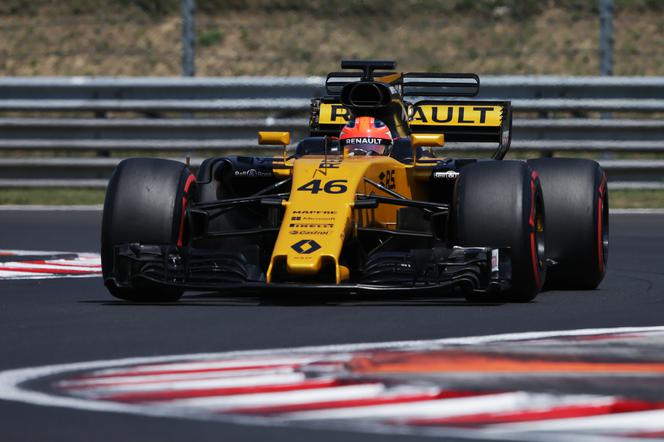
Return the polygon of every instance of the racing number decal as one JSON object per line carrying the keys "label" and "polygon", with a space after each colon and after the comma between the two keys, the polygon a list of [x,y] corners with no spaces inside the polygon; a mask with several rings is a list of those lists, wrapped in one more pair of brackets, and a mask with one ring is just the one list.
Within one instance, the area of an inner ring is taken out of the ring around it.
{"label": "racing number decal", "polygon": [[326,159],[320,163],[317,169],[315,170],[312,178],[316,177],[316,173],[320,173],[324,176],[327,176],[328,169],[340,169],[341,160],[335,159]]}
{"label": "racing number decal", "polygon": [[382,172],[381,172],[379,176],[378,177],[380,180],[380,184],[385,187],[391,190],[396,188],[395,181],[396,170],[387,170]]}
{"label": "racing number decal", "polygon": [[347,180],[343,179],[332,180],[328,181],[321,187],[321,179],[314,179],[297,188],[298,191],[302,191],[309,192],[313,194],[318,194],[321,190],[325,193],[332,194],[339,194],[347,192]]}
{"label": "racing number decal", "polygon": [[321,162],[318,167],[320,169],[338,169],[341,162],[340,160],[326,160],[328,161]]}

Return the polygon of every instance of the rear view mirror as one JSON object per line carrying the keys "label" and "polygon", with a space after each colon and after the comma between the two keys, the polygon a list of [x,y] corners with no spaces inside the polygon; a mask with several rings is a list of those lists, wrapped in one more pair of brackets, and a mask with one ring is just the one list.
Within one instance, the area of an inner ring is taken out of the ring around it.
{"label": "rear view mirror", "polygon": [[444,134],[411,134],[411,143],[413,148],[422,147],[442,147],[444,144]]}
{"label": "rear view mirror", "polygon": [[442,147],[444,144],[444,134],[423,134],[411,134],[411,143],[413,151],[413,165],[416,165],[417,161],[417,149],[420,147]]}
{"label": "rear view mirror", "polygon": [[282,145],[283,149],[283,160],[286,164],[287,156],[287,147],[290,143],[290,132],[264,131],[258,131],[258,143],[261,145]]}
{"label": "rear view mirror", "polygon": [[261,145],[278,145],[287,146],[290,142],[290,132],[263,131],[259,131],[258,134],[258,143]]}

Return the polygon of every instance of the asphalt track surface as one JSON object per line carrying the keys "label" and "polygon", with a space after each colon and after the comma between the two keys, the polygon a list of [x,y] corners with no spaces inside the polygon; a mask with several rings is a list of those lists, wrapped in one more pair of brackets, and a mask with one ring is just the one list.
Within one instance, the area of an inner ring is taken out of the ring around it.
{"label": "asphalt track surface", "polygon": [[[238,298],[215,298],[208,294],[187,296],[177,305],[136,305],[113,301],[97,278],[26,281],[0,281],[0,370],[50,364],[130,357],[368,342],[471,336],[501,333],[603,327],[663,325],[664,321],[664,215],[611,215],[611,244],[608,275],[598,290],[586,292],[560,291],[544,292],[531,304],[470,305],[458,300],[431,300],[420,302],[385,300],[336,302],[320,305],[315,303],[294,305]],[[344,441],[431,440],[413,436],[392,436],[312,429],[259,427],[44,407],[0,401],[0,441],[102,441],[135,440],[147,441],[290,440]],[[0,248],[29,250],[98,251],[101,212],[70,211],[48,212],[2,211],[0,215]]]}

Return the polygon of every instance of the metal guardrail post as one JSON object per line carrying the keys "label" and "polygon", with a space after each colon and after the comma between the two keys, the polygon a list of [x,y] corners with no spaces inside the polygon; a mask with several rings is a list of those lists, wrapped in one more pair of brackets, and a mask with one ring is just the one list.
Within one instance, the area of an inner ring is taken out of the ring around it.
{"label": "metal guardrail post", "polygon": [[196,5],[195,0],[181,0],[182,26],[182,76],[195,76],[195,42],[196,38],[195,25],[195,19]]}
{"label": "metal guardrail post", "polygon": [[603,76],[613,76],[613,45],[614,41],[613,24],[613,0],[599,0],[600,20],[600,39],[599,43],[600,61],[600,74]]}
{"label": "metal guardrail post", "polygon": [[[614,41],[613,28],[613,0],[599,0],[600,22],[600,39],[599,43],[600,59],[600,76],[613,76],[613,45]],[[599,116],[603,119],[612,119],[612,114],[609,112],[604,112]],[[609,159],[614,156],[608,152],[601,155],[603,159]]]}

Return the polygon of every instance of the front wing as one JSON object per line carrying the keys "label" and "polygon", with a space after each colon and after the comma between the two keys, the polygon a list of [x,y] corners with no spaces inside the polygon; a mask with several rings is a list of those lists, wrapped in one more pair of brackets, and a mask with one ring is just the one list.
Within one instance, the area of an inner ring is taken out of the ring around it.
{"label": "front wing", "polygon": [[114,274],[105,276],[106,283],[112,283],[119,287],[174,287],[186,290],[230,292],[234,294],[248,294],[273,296],[294,295],[318,296],[327,295],[410,295],[462,296],[472,294],[491,293],[509,288],[511,273],[511,262],[508,248],[496,249],[477,247],[438,248],[405,252],[384,253],[370,258],[362,274],[353,281],[337,284],[316,281],[298,282],[267,283],[263,271],[256,265],[248,262],[241,253],[223,252],[212,250],[174,247],[169,245],[149,245],[134,243],[117,246],[114,251]]}

